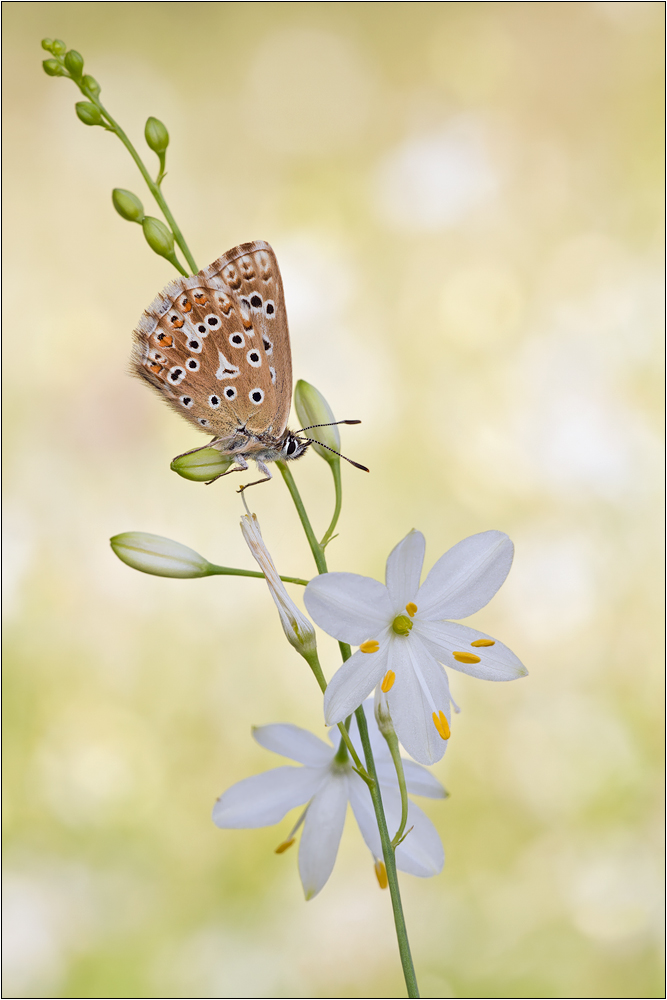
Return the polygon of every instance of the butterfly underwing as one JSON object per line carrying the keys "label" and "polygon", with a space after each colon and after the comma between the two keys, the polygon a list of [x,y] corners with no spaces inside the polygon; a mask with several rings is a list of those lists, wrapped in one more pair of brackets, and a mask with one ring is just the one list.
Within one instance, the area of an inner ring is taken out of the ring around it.
{"label": "butterfly underwing", "polygon": [[150,384],[170,406],[200,430],[213,435],[213,440],[203,447],[213,447],[237,463],[230,471],[244,471],[252,457],[265,479],[272,478],[266,463],[279,459],[291,460],[302,456],[310,443],[287,430],[292,388],[291,353],[282,281],[276,257],[269,244],[260,240],[236,246],[196,275],[172,280],[144,313],[134,333],[132,372]]}

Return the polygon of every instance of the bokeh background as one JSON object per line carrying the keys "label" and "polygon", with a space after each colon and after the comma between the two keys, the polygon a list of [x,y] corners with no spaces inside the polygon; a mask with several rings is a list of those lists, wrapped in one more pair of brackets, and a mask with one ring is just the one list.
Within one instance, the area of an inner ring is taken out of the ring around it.
{"label": "bokeh background", "polygon": [[[115,138],[76,120],[74,85],[42,74],[40,38],[60,37],[83,54],[109,108],[143,150],[143,121],[156,114],[172,133],[165,193],[201,267],[238,242],[266,238],[276,249],[285,282],[295,373],[319,386],[339,416],[364,420],[343,434],[344,452],[371,467],[370,476],[345,468],[345,508],[329,567],[382,577],[388,551],[414,526],[427,535],[427,567],[461,537],[494,527],[508,532],[517,546],[514,567],[500,594],[470,622],[504,640],[531,670],[528,679],[500,686],[452,674],[453,695],[462,707],[446,757],[434,768],[451,798],[425,804],[448,853],[444,873],[428,882],[403,877],[404,904],[424,997],[661,997],[661,511],[662,3],[4,3],[6,671],[5,688],[5,997],[394,997],[404,995],[387,894],[380,891],[359,832],[350,819],[333,876],[319,898],[304,904],[293,852],[273,854],[294,818],[266,831],[219,831],[209,820],[214,798],[241,777],[285,762],[252,743],[250,725],[286,720],[323,733],[319,689],[285,639],[262,581],[227,579],[173,581],[136,574],[115,559],[106,540],[121,530],[144,530],[181,540],[220,564],[253,567],[238,527],[242,506],[230,480],[209,488],[177,478],[168,461],[200,439],[126,371],[132,328],[173,272],[111,208],[111,188],[130,188],[156,213],[130,158]],[[309,576],[314,568],[280,477],[250,497],[281,572]],[[328,467],[312,453],[293,469],[319,531],[328,523],[332,500]],[[329,677],[339,664],[336,645],[323,635],[320,652]]]}

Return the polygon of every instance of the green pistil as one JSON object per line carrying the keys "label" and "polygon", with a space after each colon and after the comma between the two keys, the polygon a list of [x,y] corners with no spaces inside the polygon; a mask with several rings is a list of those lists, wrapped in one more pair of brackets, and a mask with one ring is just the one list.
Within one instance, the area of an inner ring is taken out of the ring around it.
{"label": "green pistil", "polygon": [[393,631],[398,635],[407,636],[413,627],[413,622],[407,615],[399,615],[394,620],[392,624]]}

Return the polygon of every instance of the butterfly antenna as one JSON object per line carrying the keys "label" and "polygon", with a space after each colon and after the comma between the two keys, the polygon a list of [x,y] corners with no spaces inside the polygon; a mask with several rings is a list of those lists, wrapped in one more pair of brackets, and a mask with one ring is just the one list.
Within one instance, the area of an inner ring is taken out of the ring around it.
{"label": "butterfly antenna", "polygon": [[[316,444],[328,450],[339,457],[342,458],[355,467],[363,471],[369,472],[370,470],[366,467],[350,459],[316,439],[305,439],[310,443]],[[361,421],[340,421],[340,423],[348,423],[352,422],[356,423]],[[317,426],[332,426],[330,425],[314,425]]]}
{"label": "butterfly antenna", "polygon": [[298,434],[304,431],[317,428],[322,427],[336,426],[340,424],[349,424],[347,425],[357,424],[361,423],[361,420],[353,419],[355,420],[342,420],[330,423],[323,423],[314,425],[310,425],[302,428],[295,432]]}

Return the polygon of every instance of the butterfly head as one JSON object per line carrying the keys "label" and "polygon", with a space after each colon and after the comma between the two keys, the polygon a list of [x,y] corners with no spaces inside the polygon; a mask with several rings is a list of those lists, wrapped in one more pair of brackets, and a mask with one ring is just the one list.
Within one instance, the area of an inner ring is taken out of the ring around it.
{"label": "butterfly head", "polygon": [[281,443],[280,458],[285,461],[297,459],[303,455],[311,443],[310,440],[305,440],[292,433],[288,429],[285,433]]}

